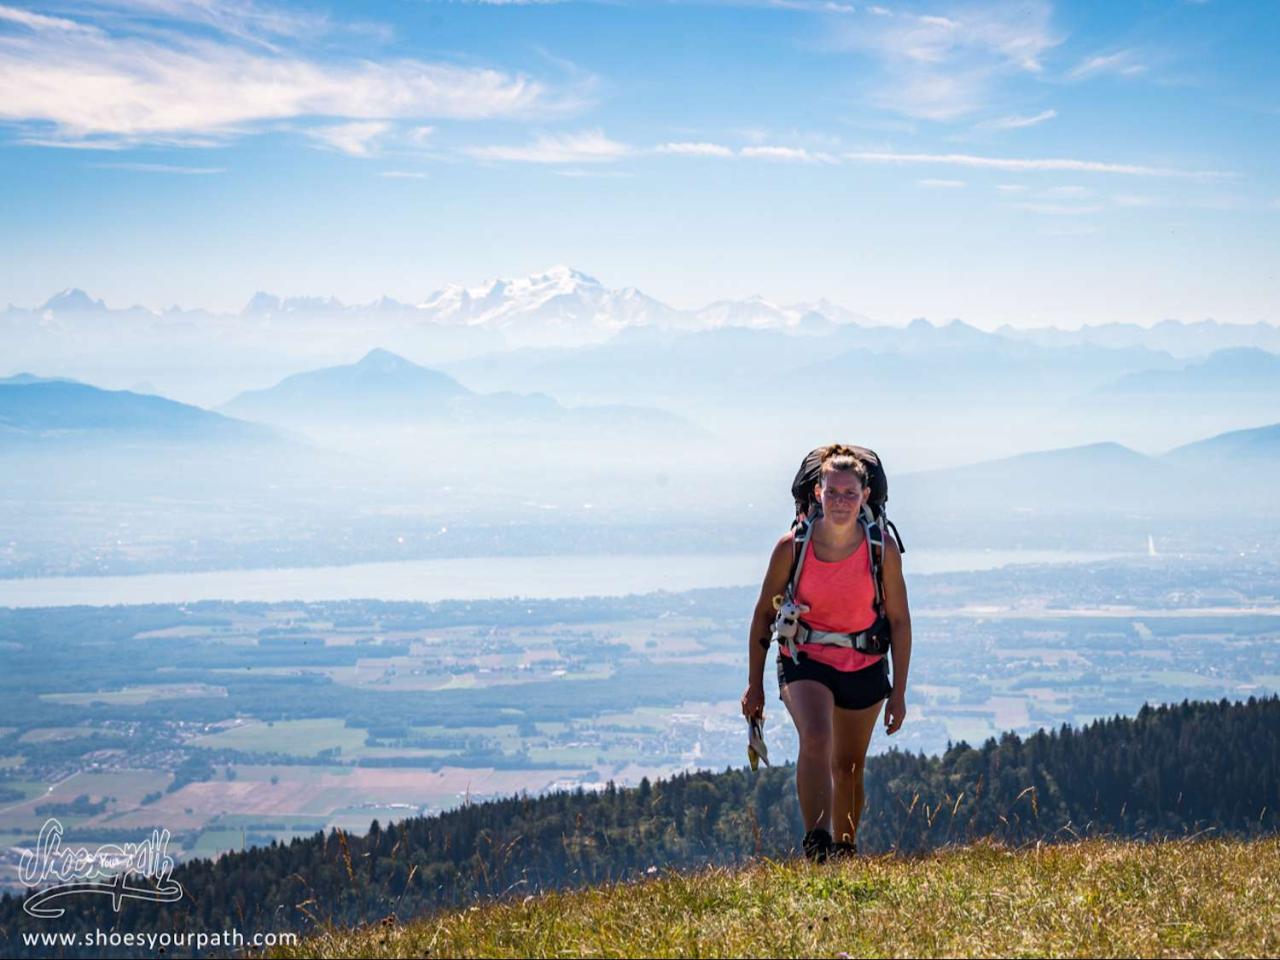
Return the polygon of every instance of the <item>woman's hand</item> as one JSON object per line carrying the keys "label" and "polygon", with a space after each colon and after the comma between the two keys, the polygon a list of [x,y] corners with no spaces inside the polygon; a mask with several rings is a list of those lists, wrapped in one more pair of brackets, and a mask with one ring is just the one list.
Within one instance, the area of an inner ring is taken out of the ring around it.
{"label": "woman's hand", "polygon": [[763,714],[765,703],[765,696],[763,683],[750,683],[747,688],[741,700],[742,714],[748,719]]}
{"label": "woman's hand", "polygon": [[896,689],[889,695],[884,712],[884,721],[887,734],[892,735],[901,727],[906,715],[905,693]]}

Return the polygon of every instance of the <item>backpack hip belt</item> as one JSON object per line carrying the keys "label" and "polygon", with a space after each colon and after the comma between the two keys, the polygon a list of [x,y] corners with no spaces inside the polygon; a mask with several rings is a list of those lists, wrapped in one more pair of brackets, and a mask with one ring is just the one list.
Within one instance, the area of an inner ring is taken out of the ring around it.
{"label": "backpack hip belt", "polygon": [[875,622],[866,629],[857,633],[847,633],[815,630],[807,624],[800,622],[794,639],[796,644],[804,644],[809,643],[842,647],[873,655],[882,655],[889,650],[889,634],[887,618],[879,615]]}

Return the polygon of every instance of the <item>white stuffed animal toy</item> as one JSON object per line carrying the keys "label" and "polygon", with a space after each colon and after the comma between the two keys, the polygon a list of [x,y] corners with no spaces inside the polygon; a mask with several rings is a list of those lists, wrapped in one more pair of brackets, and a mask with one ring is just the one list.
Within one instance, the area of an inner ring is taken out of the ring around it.
{"label": "white stuffed animal toy", "polygon": [[794,642],[801,616],[811,610],[808,605],[797,603],[792,600],[784,600],[780,597],[775,599],[775,608],[777,612],[773,627],[772,642],[785,643],[789,654],[793,660],[797,657]]}

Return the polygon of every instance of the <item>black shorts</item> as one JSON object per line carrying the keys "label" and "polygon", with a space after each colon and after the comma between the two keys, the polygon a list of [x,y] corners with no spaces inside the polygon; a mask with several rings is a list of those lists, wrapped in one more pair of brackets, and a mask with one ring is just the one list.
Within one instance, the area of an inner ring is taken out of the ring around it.
{"label": "black shorts", "polygon": [[780,696],[787,683],[798,680],[816,680],[832,691],[836,708],[858,710],[876,705],[891,694],[892,686],[889,679],[888,658],[883,656],[877,662],[857,671],[842,671],[800,653],[798,664],[780,652],[777,658],[778,679]]}

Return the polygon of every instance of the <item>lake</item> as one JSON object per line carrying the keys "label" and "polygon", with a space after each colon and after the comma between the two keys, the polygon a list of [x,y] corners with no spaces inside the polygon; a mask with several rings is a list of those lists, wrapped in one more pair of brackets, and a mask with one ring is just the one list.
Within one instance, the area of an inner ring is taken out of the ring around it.
{"label": "lake", "polygon": [[[437,559],[298,568],[238,570],[97,577],[56,577],[0,579],[0,607],[180,603],[214,599],[267,602],[366,599],[431,602],[446,599],[476,600],[518,596],[551,599],[578,596],[604,596],[758,584],[763,576],[767,554],[728,553],[722,554],[588,555]],[[1046,550],[920,550],[909,551],[903,558],[907,575],[983,570],[1018,563],[1070,563],[1106,560],[1119,554]]]}

